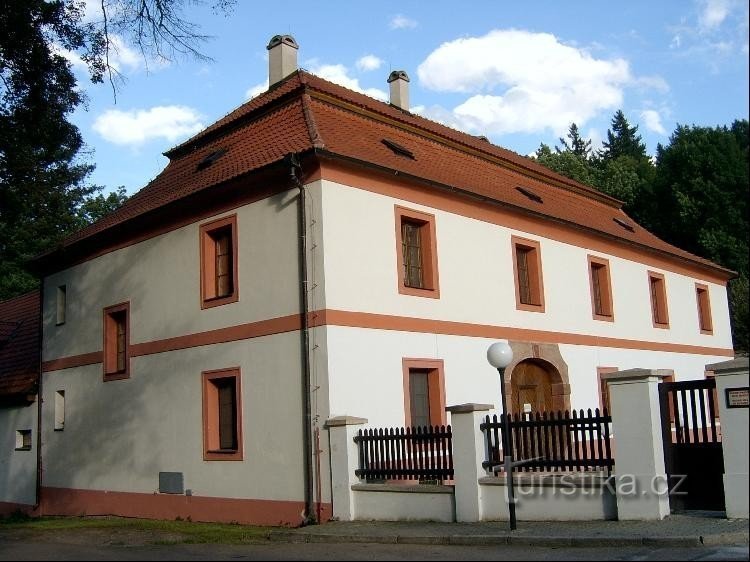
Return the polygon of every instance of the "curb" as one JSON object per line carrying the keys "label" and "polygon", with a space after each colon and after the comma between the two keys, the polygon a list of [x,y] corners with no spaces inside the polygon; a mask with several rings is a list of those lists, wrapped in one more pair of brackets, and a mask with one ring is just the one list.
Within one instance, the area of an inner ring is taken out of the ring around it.
{"label": "curb", "polygon": [[394,535],[339,535],[319,533],[304,533],[297,531],[272,531],[268,537],[271,542],[304,543],[331,543],[335,544],[352,543],[434,545],[469,546],[524,546],[550,548],[559,547],[582,548],[609,547],[635,547],[640,546],[673,548],[684,547],[748,545],[748,531],[732,532],[703,536],[666,536],[662,537],[644,536],[622,537],[623,536],[568,537],[493,535],[452,535],[430,536]]}

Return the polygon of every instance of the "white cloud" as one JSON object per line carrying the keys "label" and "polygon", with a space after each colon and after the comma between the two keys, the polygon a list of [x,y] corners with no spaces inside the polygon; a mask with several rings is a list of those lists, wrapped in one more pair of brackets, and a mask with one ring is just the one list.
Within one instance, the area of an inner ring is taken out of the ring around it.
{"label": "white cloud", "polygon": [[97,117],[92,128],[106,140],[115,144],[136,147],[143,144],[152,139],[164,139],[171,142],[183,139],[203,129],[202,116],[194,109],[184,106],[158,106],[148,109],[140,109],[127,111],[115,110],[108,110]]}
{"label": "white cloud", "polygon": [[77,53],[68,50],[56,43],[51,43],[51,52],[62,57],[69,61],[74,71],[75,70],[86,72],[88,71],[88,66]]}
{"label": "white cloud", "polygon": [[309,69],[312,73],[325,79],[350,89],[360,92],[377,99],[384,101],[388,99],[388,95],[385,91],[375,88],[364,88],[359,84],[359,80],[350,76],[347,67],[341,64],[316,64]]}
{"label": "white cloud", "polygon": [[669,92],[670,88],[665,79],[657,75],[651,76],[642,76],[635,79],[635,83],[639,86],[645,89],[652,89],[663,94]]}
{"label": "white cloud", "polygon": [[418,27],[418,22],[402,14],[396,14],[391,20],[389,24],[390,29],[412,29]]}
{"label": "white cloud", "polygon": [[357,60],[356,64],[357,68],[361,71],[370,71],[377,70],[383,64],[383,60],[376,56],[371,54],[363,56]]}
{"label": "white cloud", "polygon": [[263,93],[268,90],[269,86],[269,80],[267,79],[263,82],[255,85],[251,87],[245,92],[245,96],[247,99],[251,99]]}
{"label": "white cloud", "polygon": [[658,111],[650,109],[640,111],[640,116],[647,129],[661,135],[666,135],[667,132],[662,124],[660,115]]}
{"label": "white cloud", "polygon": [[699,25],[702,30],[713,30],[717,28],[722,24],[729,14],[731,4],[729,0],[701,0],[701,10],[698,17]]}
{"label": "white cloud", "polygon": [[[418,74],[423,86],[434,90],[470,94],[469,98],[453,109],[450,121],[452,125],[484,134],[497,134],[521,132],[539,132],[548,128],[557,134],[564,134],[572,121],[580,126],[603,111],[609,111],[623,105],[623,88],[635,82],[625,59],[595,59],[587,50],[563,44],[552,34],[511,29],[493,31],[481,37],[462,38],[445,43],[432,52],[418,68]],[[439,120],[445,120],[446,114],[429,107],[426,113]]]}

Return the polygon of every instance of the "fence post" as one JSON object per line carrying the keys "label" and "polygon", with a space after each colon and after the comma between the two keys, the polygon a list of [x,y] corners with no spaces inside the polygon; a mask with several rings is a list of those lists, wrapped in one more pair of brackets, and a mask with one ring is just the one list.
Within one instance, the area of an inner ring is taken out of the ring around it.
{"label": "fence post", "polygon": [[359,466],[359,446],[354,442],[354,438],[361,426],[367,423],[368,419],[346,416],[330,417],[326,422],[325,426],[329,434],[329,444],[332,490],[333,518],[343,521],[350,521],[355,518],[356,513],[351,486],[359,482],[359,478],[355,475],[355,471]]}
{"label": "fence post", "polygon": [[667,476],[665,465],[658,385],[666,373],[662,371],[641,369],[632,369],[603,375],[609,388],[615,450],[615,479],[618,515],[619,520],[660,520],[670,514]]}
{"label": "fence post", "polygon": [[478,480],[487,474],[482,466],[485,454],[485,445],[484,434],[480,431],[479,427],[487,411],[493,409],[494,405],[469,403],[445,408],[451,415],[451,422],[453,437],[454,486],[456,518],[456,522],[477,522],[481,520],[483,514],[481,492]]}
{"label": "fence post", "polygon": [[[706,370],[713,371],[716,382],[717,399],[721,426],[723,456],[724,460],[724,487],[726,511],[727,518],[749,518],[748,496],[750,492],[749,479],[749,464],[747,451],[749,438],[748,431],[749,418],[748,413],[747,397],[749,378],[748,357],[740,357],[733,360],[706,366]],[[736,390],[731,393],[732,405],[727,394],[727,389],[741,389],[744,388],[744,406],[736,406],[741,400],[740,392]]]}

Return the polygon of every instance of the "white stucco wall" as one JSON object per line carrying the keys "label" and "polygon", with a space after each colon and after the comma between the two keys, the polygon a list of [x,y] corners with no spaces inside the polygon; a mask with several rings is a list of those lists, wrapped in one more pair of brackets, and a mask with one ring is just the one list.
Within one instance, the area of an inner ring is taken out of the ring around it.
{"label": "white stucco wall", "polygon": [[[43,361],[102,350],[102,312],[104,307],[130,300],[130,344],[136,344],[294,314],[299,311],[296,189],[203,220],[142,242],[108,253],[45,278]],[[208,221],[237,213],[239,302],[201,310],[200,301],[199,225]],[[67,313],[65,325],[55,326],[55,308],[56,288],[64,283],[67,287]]]}
{"label": "white stucco wall", "polygon": [[[26,406],[8,407],[0,407],[0,503],[17,504],[29,506],[34,505],[36,497],[37,421],[37,403]],[[16,451],[16,431],[32,430],[32,446],[31,450]]]}
{"label": "white stucco wall", "polygon": [[[575,334],[721,348],[732,348],[726,291],[722,285],[632,261],[606,253],[575,246],[528,232],[519,231],[403,200],[323,180],[321,193],[323,200],[322,235],[325,247],[325,287],[327,308],[335,309]],[[435,214],[440,292],[440,299],[402,295],[398,293],[394,205]],[[512,234],[540,241],[546,313],[516,310],[511,239]],[[608,259],[610,264],[615,322],[597,321],[592,318],[588,262],[588,254]],[[647,275],[649,269],[665,274],[671,329],[661,329],[653,327]],[[714,333],[706,336],[700,333],[695,291],[695,282],[709,284]]]}
{"label": "white stucco wall", "polygon": [[[158,489],[158,472],[163,471],[183,472],[185,488],[200,496],[301,501],[303,497],[302,461],[303,457],[299,333],[294,332],[242,341],[132,358],[130,379],[102,382],[101,365],[73,368],[45,374],[44,385],[45,403],[54,402],[53,392],[65,389],[66,415],[64,431],[53,431],[54,413],[50,407],[43,414],[44,463],[44,487],[51,487],[152,493]],[[201,371],[238,366],[241,370],[242,430],[244,461],[203,461]]]}
{"label": "white stucco wall", "polygon": [[[388,330],[327,326],[326,333],[330,402],[330,412],[332,416],[345,415],[367,418],[372,426],[402,425],[405,421],[402,358],[442,359],[444,363],[446,405],[469,403],[488,403],[500,407],[500,385],[498,373],[486,361],[486,351],[493,339]],[[623,369],[638,367],[675,370],[677,380],[703,378],[706,364],[722,357],[570,345],[560,345],[561,356],[568,366],[571,388],[571,404],[574,409],[599,407],[597,367],[605,366]]]}

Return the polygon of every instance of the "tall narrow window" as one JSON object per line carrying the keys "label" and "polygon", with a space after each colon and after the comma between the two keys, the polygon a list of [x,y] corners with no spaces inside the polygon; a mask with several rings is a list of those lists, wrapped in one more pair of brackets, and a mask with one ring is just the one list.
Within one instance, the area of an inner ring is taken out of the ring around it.
{"label": "tall narrow window", "polygon": [[433,215],[396,206],[395,210],[396,222],[398,285],[399,292],[406,295],[439,298],[435,220]]}
{"label": "tall narrow window", "polygon": [[536,312],[544,312],[545,308],[544,300],[540,245],[538,241],[527,240],[514,236],[512,238],[517,309]]}
{"label": "tall narrow window", "polygon": [[420,427],[429,425],[437,426],[446,424],[443,361],[434,359],[403,359],[403,374],[405,421],[407,426]]}
{"label": "tall narrow window", "polygon": [[409,387],[410,401],[411,423],[414,426],[423,426],[430,425],[430,409],[429,398],[428,371],[425,369],[412,369],[409,373]]}
{"label": "tall narrow window", "polygon": [[648,271],[648,275],[652,315],[653,323],[654,327],[666,329],[669,328],[669,322],[667,300],[665,279],[663,274]]}
{"label": "tall narrow window", "polygon": [[129,377],[129,302],[104,309],[104,380],[115,380]]}
{"label": "tall narrow window", "polygon": [[32,448],[32,433],[31,429],[26,429],[22,430],[16,430],[16,442],[15,451],[30,451]]}
{"label": "tall narrow window", "polygon": [[55,392],[54,409],[54,431],[63,431],[65,422],[65,390],[59,390]]}
{"label": "tall narrow window", "polygon": [[709,289],[707,285],[696,283],[696,291],[699,325],[701,333],[709,335],[713,334],[712,317],[710,304]]}
{"label": "tall narrow window", "polygon": [[609,265],[608,260],[589,255],[588,258],[590,278],[593,318],[597,320],[602,320],[613,321],[614,317],[613,310],[611,284]]}
{"label": "tall narrow window", "polygon": [[61,325],[65,323],[66,319],[67,295],[66,285],[61,285],[57,287],[56,300],[56,325]]}
{"label": "tall narrow window", "polygon": [[201,302],[202,308],[206,308],[236,302],[239,297],[237,283],[237,229],[236,214],[228,217],[202,225],[200,229],[201,273]]}
{"label": "tall narrow window", "polygon": [[242,434],[240,384],[240,372],[239,368],[211,371],[202,373],[203,390],[204,460],[242,460]]}

